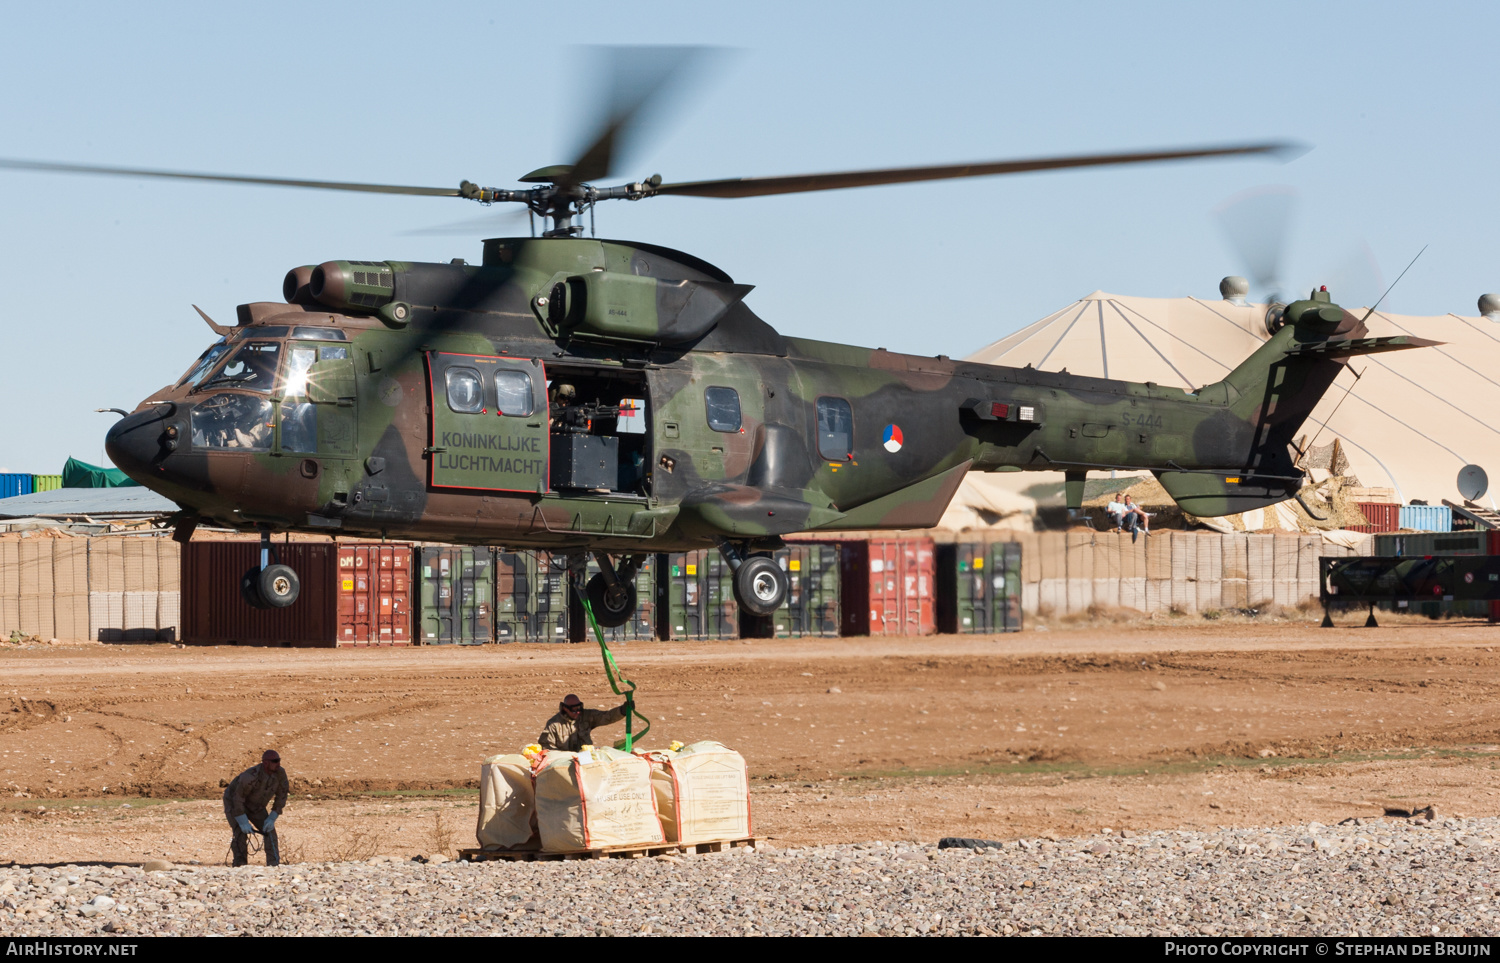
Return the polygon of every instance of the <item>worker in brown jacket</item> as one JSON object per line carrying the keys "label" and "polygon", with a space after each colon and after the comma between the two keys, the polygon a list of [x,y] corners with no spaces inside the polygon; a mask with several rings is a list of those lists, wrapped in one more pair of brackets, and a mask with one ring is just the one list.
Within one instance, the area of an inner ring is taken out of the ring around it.
{"label": "worker in brown jacket", "polygon": [[607,710],[586,709],[577,694],[567,694],[560,704],[559,712],[549,719],[537,742],[543,749],[576,752],[581,751],[583,746],[593,744],[592,728],[617,723],[625,718],[626,705]]}
{"label": "worker in brown jacket", "polygon": [[248,864],[248,838],[253,831],[263,836],[267,866],[279,866],[279,846],[275,825],[287,802],[289,784],[278,753],[272,749],[263,753],[261,763],[242,772],[229,783],[223,794],[224,813],[233,831],[231,846],[234,867]]}

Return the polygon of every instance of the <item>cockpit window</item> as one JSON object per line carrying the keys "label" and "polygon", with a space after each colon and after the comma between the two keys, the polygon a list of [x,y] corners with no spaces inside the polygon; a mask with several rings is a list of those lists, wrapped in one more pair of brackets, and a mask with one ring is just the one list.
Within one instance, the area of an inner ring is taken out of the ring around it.
{"label": "cockpit window", "polygon": [[233,393],[215,395],[193,406],[190,418],[193,448],[226,449],[249,451],[269,449],[272,438],[272,406],[268,400]]}
{"label": "cockpit window", "polygon": [[178,383],[178,387],[184,384],[195,387],[208,375],[229,349],[229,345],[222,338],[206,350]]}
{"label": "cockpit window", "polygon": [[217,386],[241,388],[268,393],[273,388],[276,378],[281,346],[278,342],[251,341],[240,346],[224,365],[203,387]]}
{"label": "cockpit window", "polygon": [[334,328],[297,326],[292,329],[291,339],[296,340],[313,340],[344,341],[348,340],[344,331]]}
{"label": "cockpit window", "polygon": [[292,343],[287,347],[288,358],[283,382],[282,393],[286,398],[297,398],[305,395],[309,369],[316,361],[345,360],[349,358],[349,347],[341,345],[304,345]]}

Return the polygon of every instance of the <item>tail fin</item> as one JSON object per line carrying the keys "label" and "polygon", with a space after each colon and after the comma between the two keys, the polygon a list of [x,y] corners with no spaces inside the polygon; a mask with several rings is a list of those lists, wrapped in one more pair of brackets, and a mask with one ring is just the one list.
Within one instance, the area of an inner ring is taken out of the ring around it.
{"label": "tail fin", "polygon": [[1330,302],[1327,293],[1319,291],[1310,300],[1294,302],[1285,309],[1286,324],[1221,382],[1201,389],[1200,400],[1227,405],[1229,418],[1216,420],[1211,452],[1199,452],[1198,464],[1227,466],[1225,471],[1206,469],[1154,472],[1166,490],[1184,510],[1201,517],[1215,517],[1263,507],[1295,496],[1304,478],[1292,455],[1292,443],[1299,430],[1352,356],[1436,345],[1440,342],[1407,336],[1370,337],[1361,319]]}

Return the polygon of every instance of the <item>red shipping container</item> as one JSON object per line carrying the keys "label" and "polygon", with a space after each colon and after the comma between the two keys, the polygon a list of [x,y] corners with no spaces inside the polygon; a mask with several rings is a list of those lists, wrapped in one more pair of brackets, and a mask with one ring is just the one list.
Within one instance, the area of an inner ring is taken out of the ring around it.
{"label": "red shipping container", "polygon": [[870,635],[926,635],[935,632],[935,549],[932,539],[873,539],[868,543]]}
{"label": "red shipping container", "polygon": [[[273,543],[278,560],[297,571],[301,587],[297,601],[284,609],[255,609],[244,602],[239,589],[240,578],[259,561],[259,540],[191,542],[181,552],[181,620],[183,641],[190,644],[223,644],[322,647],[341,645],[408,645],[411,638],[410,576],[412,560],[410,544]],[[387,590],[381,593],[382,573]]]}
{"label": "red shipping container", "polygon": [[1349,526],[1350,530],[1371,534],[1397,531],[1400,527],[1400,506],[1394,503],[1356,502],[1356,506],[1371,524]]}

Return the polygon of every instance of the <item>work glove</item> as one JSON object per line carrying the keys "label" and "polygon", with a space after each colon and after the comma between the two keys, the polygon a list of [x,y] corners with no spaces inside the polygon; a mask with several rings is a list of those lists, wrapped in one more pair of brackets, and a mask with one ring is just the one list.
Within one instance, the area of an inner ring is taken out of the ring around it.
{"label": "work glove", "polygon": [[246,815],[240,813],[235,819],[236,824],[244,834],[249,835],[255,832]]}
{"label": "work glove", "polygon": [[276,821],[280,814],[273,810],[264,820],[262,826],[262,833],[268,835],[274,831]]}

